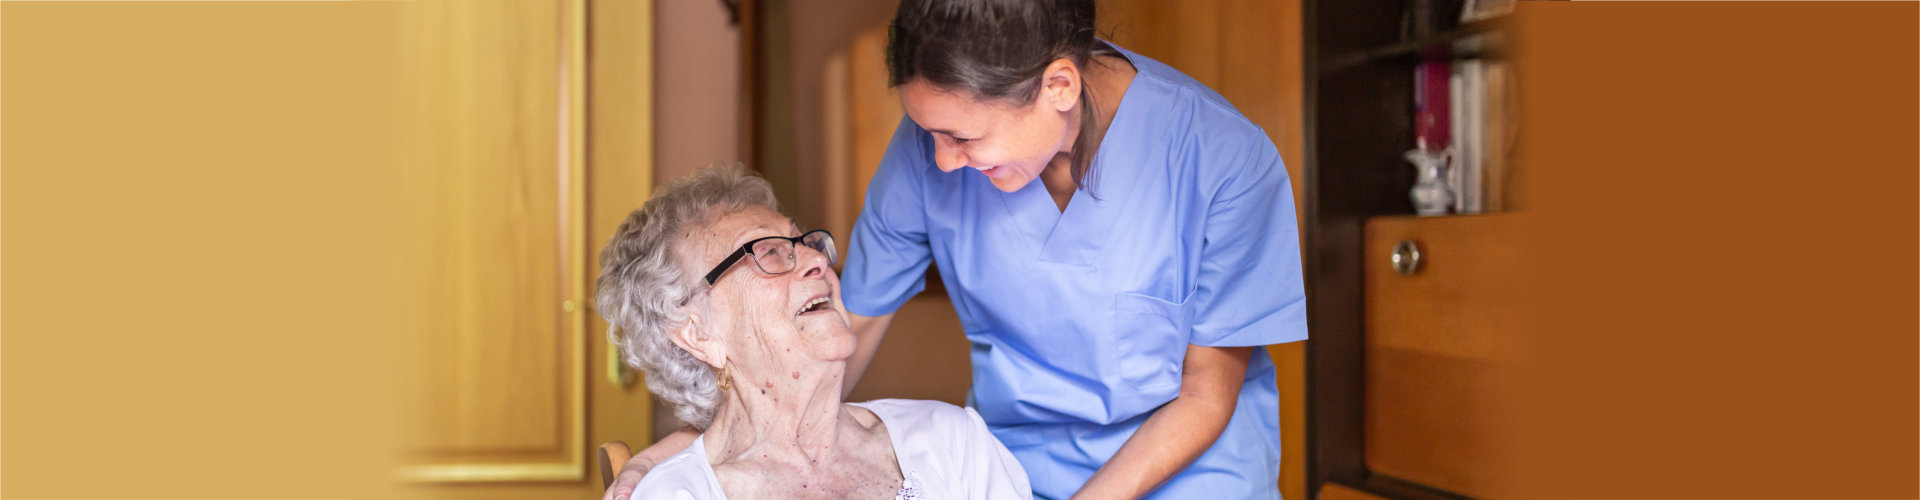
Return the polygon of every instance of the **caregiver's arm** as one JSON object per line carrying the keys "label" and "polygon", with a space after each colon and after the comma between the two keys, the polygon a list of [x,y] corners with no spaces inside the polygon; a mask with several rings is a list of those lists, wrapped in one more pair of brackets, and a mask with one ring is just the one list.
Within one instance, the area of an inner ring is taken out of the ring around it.
{"label": "caregiver's arm", "polygon": [[1175,399],[1154,412],[1107,463],[1102,466],[1073,497],[1079,499],[1137,498],[1148,493],[1192,463],[1220,437],[1233,414],[1254,347],[1213,347],[1189,345],[1185,354],[1180,393]]}
{"label": "caregiver's arm", "polygon": [[872,360],[891,321],[893,313],[872,317],[861,316],[850,312],[852,331],[856,338],[855,352],[847,359],[842,397],[846,398],[851,392]]}

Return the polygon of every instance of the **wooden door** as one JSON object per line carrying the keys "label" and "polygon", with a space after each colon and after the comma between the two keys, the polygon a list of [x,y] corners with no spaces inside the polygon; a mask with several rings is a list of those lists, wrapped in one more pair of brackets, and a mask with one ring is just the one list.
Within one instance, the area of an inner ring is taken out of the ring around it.
{"label": "wooden door", "polygon": [[416,3],[414,62],[421,75],[415,90],[420,109],[418,164],[406,180],[417,196],[411,221],[421,243],[410,256],[410,282],[416,293],[412,367],[401,477],[426,496],[498,496],[504,498],[589,498],[601,492],[592,456],[599,442],[622,439],[637,448],[648,444],[650,409],[646,389],[612,363],[605,325],[590,308],[598,251],[625,214],[643,203],[651,187],[650,106],[651,3],[643,1],[501,0]]}
{"label": "wooden door", "polygon": [[[1457,494],[1480,498],[1512,496],[1505,481],[1512,475],[1512,446],[1503,439],[1511,422],[1513,394],[1509,382],[1519,355],[1521,326],[1513,305],[1519,297],[1517,214],[1436,217],[1375,217],[1367,223],[1363,266],[1365,270],[1364,408],[1364,461],[1372,473]],[[1419,264],[1397,269],[1397,250],[1401,261]]]}

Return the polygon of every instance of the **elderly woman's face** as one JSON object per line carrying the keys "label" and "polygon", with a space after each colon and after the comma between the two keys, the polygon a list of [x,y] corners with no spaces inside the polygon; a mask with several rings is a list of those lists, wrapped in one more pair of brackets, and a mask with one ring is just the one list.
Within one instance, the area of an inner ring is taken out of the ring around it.
{"label": "elderly woman's face", "polygon": [[[710,293],[710,331],[721,334],[737,370],[749,366],[786,371],[811,363],[843,360],[852,354],[855,344],[847,313],[841,303],[838,278],[824,255],[804,245],[794,245],[794,269],[778,276],[768,276],[748,257],[732,265],[716,280]],[[696,229],[683,240],[693,261],[685,267],[699,277],[749,241],[770,236],[796,237],[802,234],[789,219],[765,207],[751,206]],[[825,298],[825,307],[815,303]]]}

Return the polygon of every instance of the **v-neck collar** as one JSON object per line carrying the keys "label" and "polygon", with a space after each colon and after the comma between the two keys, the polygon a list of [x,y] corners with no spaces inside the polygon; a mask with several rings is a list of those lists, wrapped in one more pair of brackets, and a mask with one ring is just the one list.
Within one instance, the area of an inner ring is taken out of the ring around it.
{"label": "v-neck collar", "polygon": [[1121,201],[1132,192],[1133,181],[1141,171],[1136,158],[1116,157],[1110,153],[1117,144],[1111,139],[1135,137],[1134,104],[1145,82],[1146,70],[1135,54],[1115,44],[1101,40],[1113,48],[1135,68],[1136,73],[1116,106],[1116,112],[1103,136],[1101,147],[1090,164],[1093,194],[1086,189],[1076,189],[1064,211],[1057,206],[1044,183],[1037,179],[1015,192],[1000,192],[1005,206],[1030,241],[1039,245],[1038,261],[1076,265],[1092,265],[1092,255],[1112,235],[1122,211]]}

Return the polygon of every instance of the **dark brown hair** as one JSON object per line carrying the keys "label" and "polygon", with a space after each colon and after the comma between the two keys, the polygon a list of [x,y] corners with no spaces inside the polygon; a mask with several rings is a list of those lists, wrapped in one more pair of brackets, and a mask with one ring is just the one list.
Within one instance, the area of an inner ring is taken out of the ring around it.
{"label": "dark brown hair", "polygon": [[[887,59],[891,87],[919,78],[939,89],[967,91],[979,99],[997,99],[1019,107],[1032,103],[1040,89],[1042,74],[1055,59],[1068,58],[1084,70],[1094,53],[1117,54],[1113,49],[1096,40],[1094,0],[902,0],[890,26]],[[1086,81],[1081,82],[1081,126],[1070,157],[1070,171],[1078,187],[1088,187],[1085,181],[1099,141],[1095,125],[1096,110]]]}

